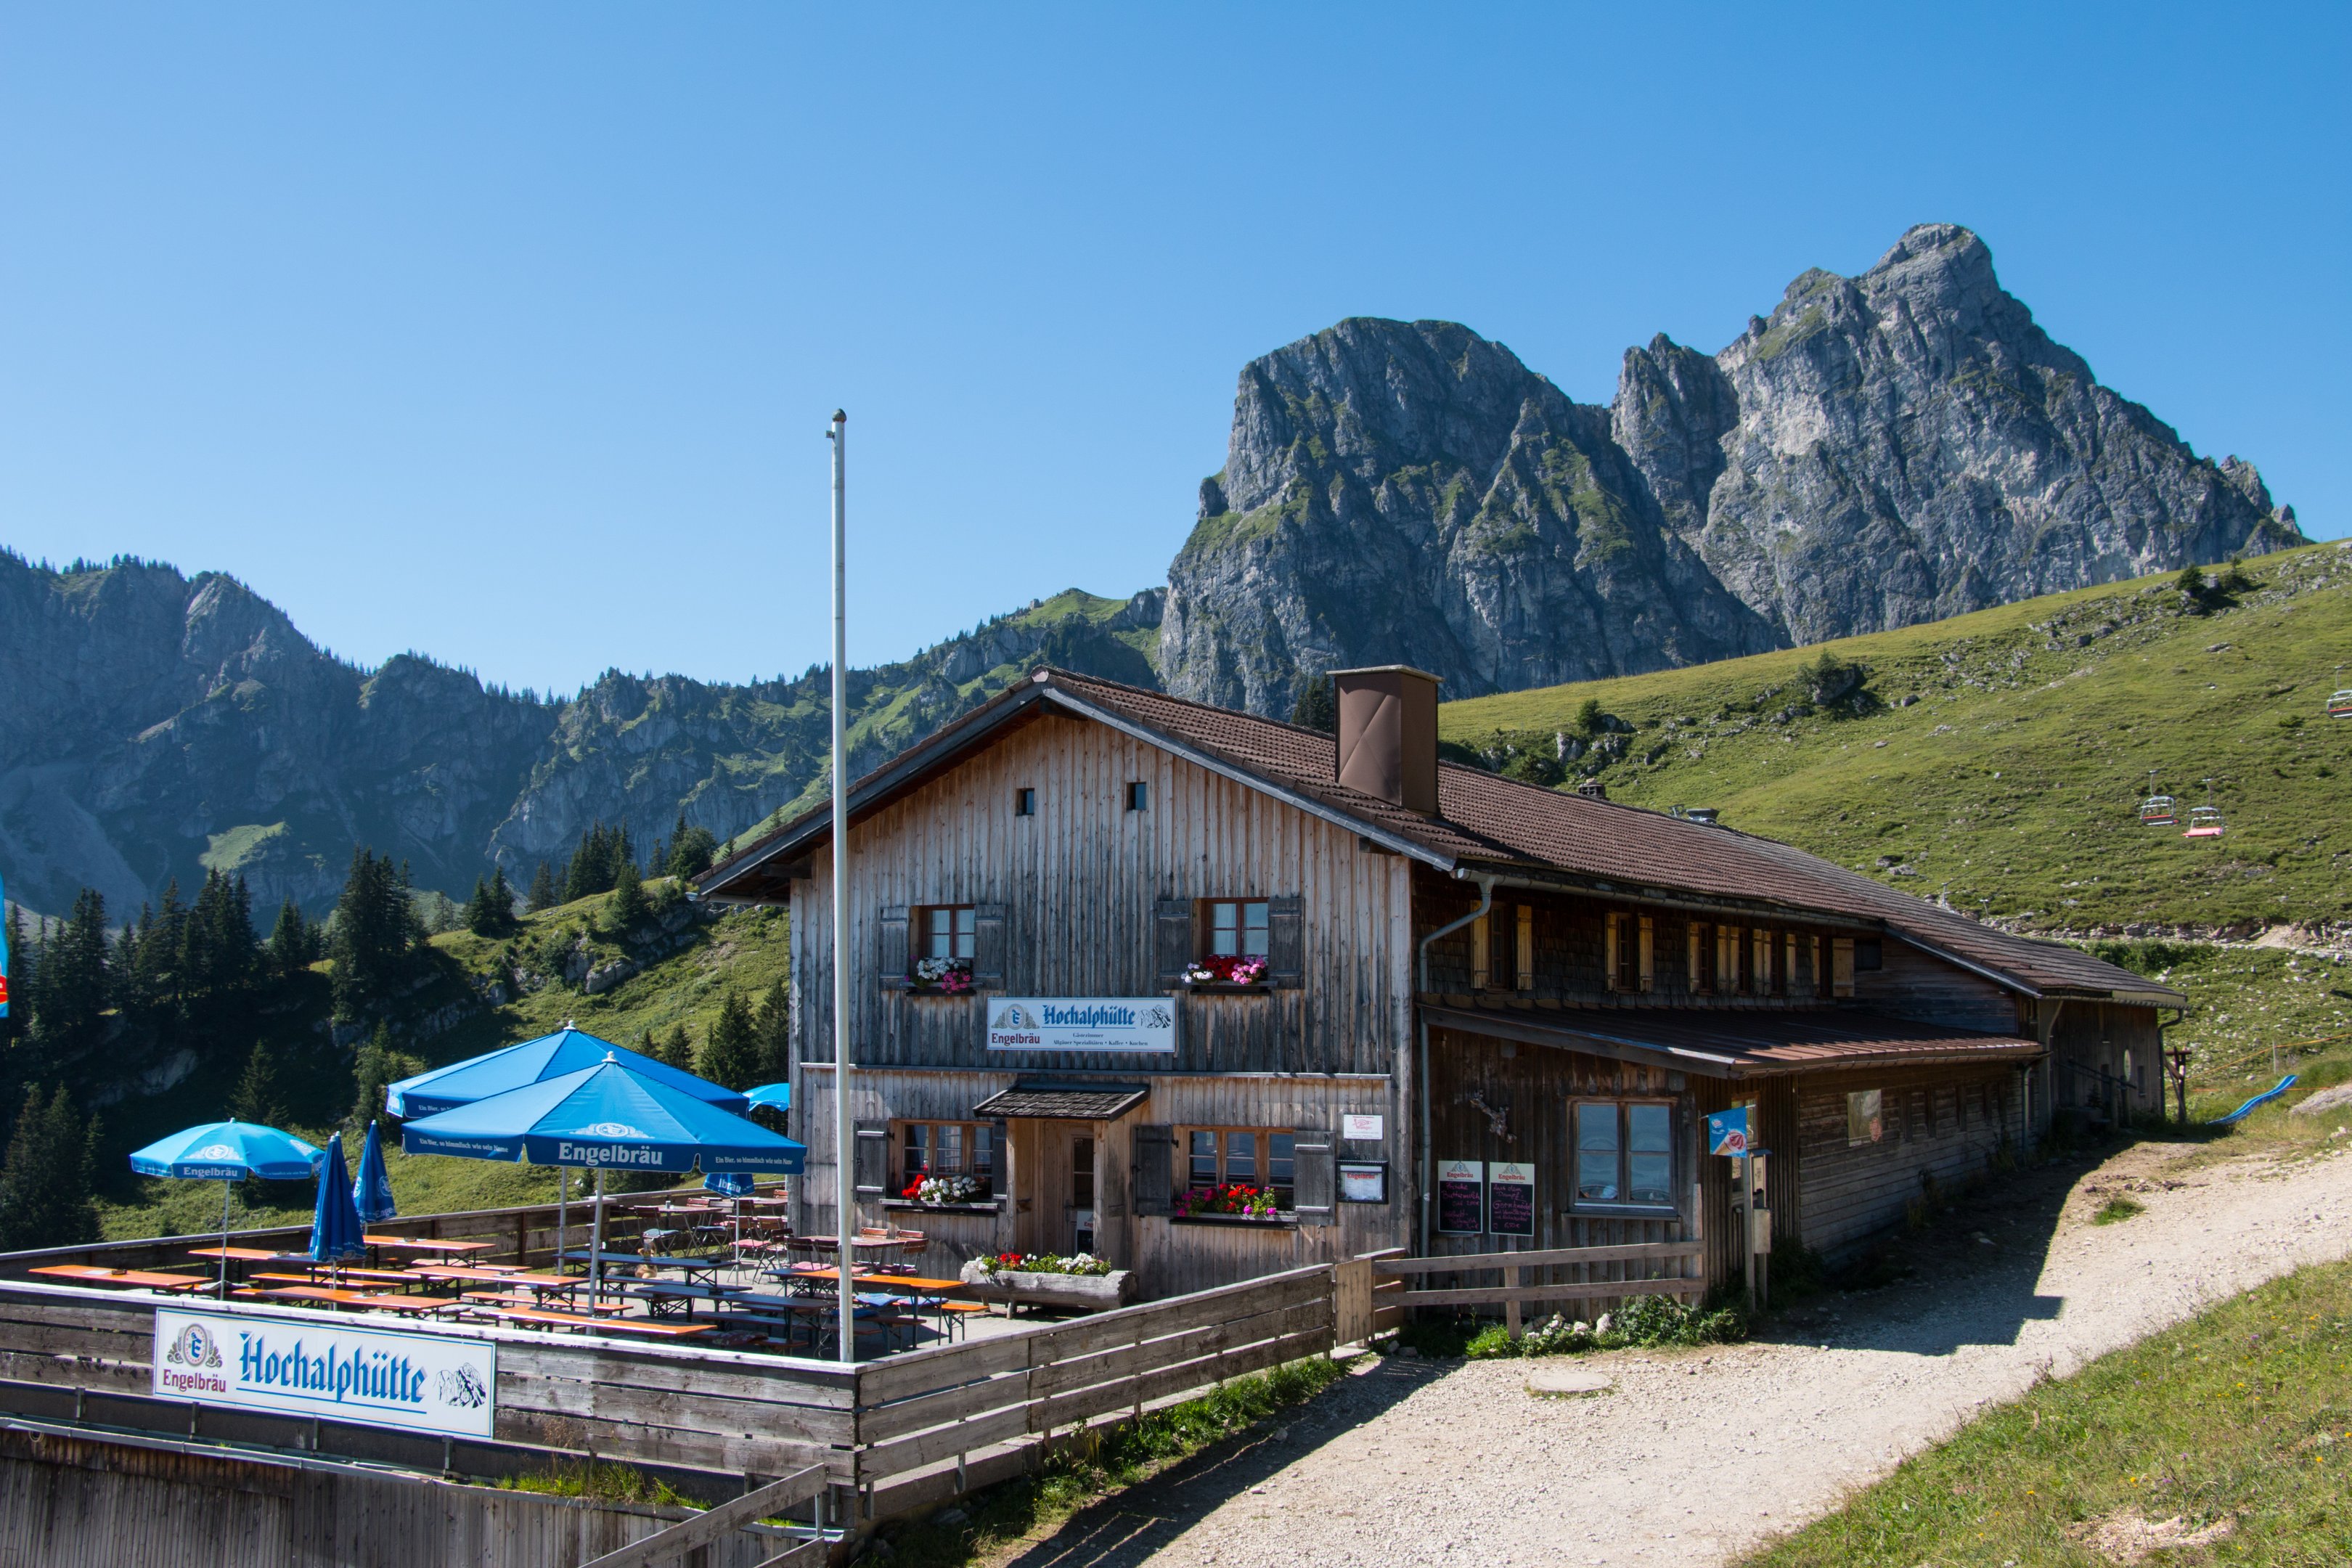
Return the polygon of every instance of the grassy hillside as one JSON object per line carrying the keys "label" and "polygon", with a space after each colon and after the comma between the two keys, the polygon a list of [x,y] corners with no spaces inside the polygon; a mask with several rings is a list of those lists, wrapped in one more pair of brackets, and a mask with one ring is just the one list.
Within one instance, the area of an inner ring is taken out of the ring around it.
{"label": "grassy hillside", "polygon": [[[584,1030],[633,1047],[648,1027],[665,1036],[680,1024],[698,1048],[730,986],[754,1002],[788,971],[788,920],[782,911],[740,910],[693,923],[674,939],[676,951],[633,953],[595,924],[602,896],[528,917],[515,938],[488,941],[461,932],[436,937],[419,972],[424,983],[400,1003],[393,1021],[397,1047],[434,1067],[551,1031],[570,1018]],[[106,1110],[110,1170],[100,1206],[108,1236],[127,1237],[218,1228],[223,1197],[219,1184],[139,1178],[118,1173],[119,1153],[182,1126],[221,1114],[236,1073],[226,1062],[202,1070],[170,1094]],[[288,1126],[321,1143],[352,1105],[355,1092],[348,1047],[337,1048],[327,1030],[324,973],[300,1005],[262,1023],[278,1058]],[[403,1212],[448,1210],[553,1199],[556,1177],[550,1168],[389,1153],[390,1177]],[[493,1004],[509,951],[526,962],[541,950],[566,946],[586,935],[597,963],[635,955],[646,967],[612,989],[593,997],[558,983]],[[309,1218],[310,1184],[247,1183],[234,1194],[235,1224],[292,1223]]]}

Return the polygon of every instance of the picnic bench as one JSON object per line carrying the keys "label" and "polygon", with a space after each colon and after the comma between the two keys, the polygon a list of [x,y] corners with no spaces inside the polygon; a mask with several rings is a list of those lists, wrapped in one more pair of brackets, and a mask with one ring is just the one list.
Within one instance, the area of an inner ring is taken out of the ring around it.
{"label": "picnic bench", "polygon": [[27,1271],[32,1274],[73,1280],[80,1283],[121,1285],[166,1291],[186,1291],[205,1289],[217,1283],[213,1278],[144,1270],[111,1269],[96,1265],[66,1265],[39,1266]]}
{"label": "picnic bench", "polygon": [[495,1309],[490,1315],[499,1320],[533,1325],[590,1331],[601,1333],[622,1332],[655,1338],[683,1338],[705,1335],[714,1331],[711,1324],[658,1323],[645,1320],[620,1318],[601,1318],[533,1309]]}

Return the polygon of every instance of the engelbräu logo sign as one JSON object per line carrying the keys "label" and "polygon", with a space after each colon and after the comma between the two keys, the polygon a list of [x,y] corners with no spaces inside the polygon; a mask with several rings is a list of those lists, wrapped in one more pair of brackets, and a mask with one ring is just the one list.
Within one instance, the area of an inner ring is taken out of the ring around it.
{"label": "engelbr\u00e4u logo sign", "polygon": [[987,1048],[992,1051],[1107,1052],[1172,1054],[1176,1048],[1176,1017],[1172,1004],[1166,998],[1013,998],[992,1000],[986,1012]]}
{"label": "engelbr\u00e4u logo sign", "polygon": [[494,1427],[496,1345],[488,1342],[206,1311],[159,1309],[156,1314],[152,1391],[158,1397],[407,1428],[443,1435],[489,1437]]}

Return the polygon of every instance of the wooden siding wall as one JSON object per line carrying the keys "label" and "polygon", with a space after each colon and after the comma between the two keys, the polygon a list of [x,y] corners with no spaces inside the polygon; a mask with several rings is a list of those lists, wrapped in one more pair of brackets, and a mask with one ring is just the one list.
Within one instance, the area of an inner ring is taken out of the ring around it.
{"label": "wooden siding wall", "polygon": [[2099,1102],[2102,1092],[2101,1071],[2123,1079],[2131,1087],[2125,1102],[2132,1112],[2161,1111],[2164,1078],[2160,1058],[2161,1037],[2157,1009],[2072,999],[2060,1004],[2045,998],[2039,1006],[2059,1008],[2051,1037],[2051,1075],[2053,1103],[2060,1106],[2090,1106]]}
{"label": "wooden siding wall", "polygon": [[[2018,1142],[2018,1075],[2013,1068],[1917,1067],[1811,1076],[1795,1083],[1798,1210],[1794,1223],[1777,1211],[1791,1173],[1783,1163],[1772,1166],[1777,1235],[1794,1234],[1808,1247],[1831,1255],[1906,1219],[1906,1205],[1923,1194],[1925,1175],[1948,1187],[1986,1172],[2000,1145]],[[1880,1143],[1848,1144],[1848,1093],[1871,1089],[1881,1090],[1885,1136]]]}
{"label": "wooden siding wall", "polygon": [[1857,969],[1854,991],[1856,1000],[1897,1016],[1998,1033],[2013,1033],[2031,1025],[2022,1025],[2017,994],[1979,975],[1957,967],[1890,936],[1881,942],[1882,967],[1875,971]]}
{"label": "wooden siding wall", "polygon": [[[1828,1002],[1826,979],[1818,994],[1814,988],[1812,949],[1814,928],[1740,916],[1710,922],[1696,915],[1591,897],[1498,887],[1495,893],[1496,952],[1505,951],[1519,907],[1532,910],[1534,974],[1511,991],[1489,987],[1486,994],[1602,1005],[1700,1007],[1809,1007]],[[1773,937],[1775,972],[1787,963],[1786,937],[1796,935],[1797,960],[1781,994],[1754,994],[1746,991],[1693,990],[1687,966],[1692,923],[1741,928],[1743,966],[1752,947],[1747,934],[1761,929]],[[1653,921],[1653,984],[1649,991],[1626,993],[1611,988],[1606,921],[1612,912],[1645,915]],[[1477,889],[1416,866],[1413,870],[1415,938],[1471,912],[1477,907]],[[1433,943],[1430,954],[1430,989],[1436,994],[1465,997],[1474,994],[1474,929],[1467,927]]]}
{"label": "wooden siding wall", "polygon": [[[1145,1083],[1171,1075],[1244,1074],[1218,1091],[1239,1126],[1277,1125],[1304,1091],[1277,1087],[1327,1074],[1395,1075],[1410,1030],[1410,885],[1404,859],[1364,849],[1354,834],[1088,721],[1046,715],[856,827],[849,911],[856,970],[851,1032],[856,1119],[962,1118],[994,1089],[1075,1073],[1076,1082]],[[1303,974],[1300,986],[1252,994],[1177,994],[1179,1051],[1171,1057],[988,1052],[983,1047],[982,998],[909,994],[881,986],[879,910],[940,903],[1003,906],[1003,994],[1056,996],[1160,994],[1154,915],[1160,899],[1299,897]],[[805,1228],[832,1231],[833,1140],[828,1062],[833,1040],[829,849],[793,890],[795,1134],[807,1143]],[[978,1234],[986,1221],[919,1225],[953,1248],[994,1244]],[[1149,1106],[1127,1118],[1128,1126],[1192,1114]],[[1370,1098],[1386,1108],[1393,1140],[1402,1103],[1377,1084]],[[1128,811],[1125,787],[1134,780],[1149,784],[1147,809]],[[1036,815],[1014,816],[1014,791],[1035,789]],[[1190,1289],[1197,1275],[1182,1268],[1159,1290]],[[1266,1267],[1290,1268],[1299,1259],[1286,1253]],[[878,1206],[858,1217],[879,1224]]]}
{"label": "wooden siding wall", "polygon": [[[1432,1158],[1440,1165],[1450,1160],[1531,1163],[1537,1168],[1536,1236],[1517,1245],[1528,1250],[1689,1240],[1692,1188],[1700,1176],[1701,1123],[1698,1101],[1683,1074],[1552,1047],[1507,1042],[1450,1029],[1432,1030]],[[1677,1215],[1671,1217],[1615,1217],[1571,1213],[1572,1185],[1568,1107],[1572,1099],[1654,1098],[1674,1101],[1675,1108]],[[1512,1243],[1491,1236],[1440,1236],[1433,1215],[1429,1255],[1475,1254],[1508,1248]],[[1595,1279],[1622,1278],[1623,1268],[1604,1265]],[[1503,1120],[1498,1132],[1492,1111]]]}
{"label": "wooden siding wall", "polygon": [[[1125,1079],[1150,1089],[1144,1104],[1116,1121],[1093,1123],[1098,1144],[1096,1246],[1098,1255],[1139,1273],[1147,1298],[1154,1299],[1229,1284],[1307,1265],[1333,1262],[1411,1242],[1410,1145],[1401,1129],[1403,1103],[1391,1079],[1165,1074]],[[1343,1161],[1384,1160],[1390,1164],[1391,1202],[1384,1205],[1340,1204],[1328,1226],[1237,1226],[1132,1214],[1133,1130],[1139,1125],[1316,1129],[1338,1135],[1345,1114],[1381,1114],[1386,1136],[1379,1143],[1336,1142]],[[1054,1215],[1020,1209],[1021,1194],[1045,1205],[1041,1174],[1022,1166],[1041,1157],[1032,1129],[1063,1123],[1008,1122],[997,1183],[1003,1200],[997,1213],[980,1215],[887,1205],[860,1215],[866,1224],[887,1217],[929,1238],[919,1271],[950,1277],[973,1256],[1008,1250],[1062,1250]],[[972,1105],[1013,1083],[1018,1074],[948,1070],[881,1069],[858,1072],[853,1085],[853,1116],[860,1120],[969,1120]],[[808,1069],[813,1132],[830,1136],[832,1073]],[[831,1231],[830,1177],[803,1184],[813,1226]]]}

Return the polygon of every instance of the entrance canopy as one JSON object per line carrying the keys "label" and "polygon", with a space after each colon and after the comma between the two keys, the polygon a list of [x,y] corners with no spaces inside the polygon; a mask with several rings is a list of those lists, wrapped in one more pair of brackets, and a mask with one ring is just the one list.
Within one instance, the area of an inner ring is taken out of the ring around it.
{"label": "entrance canopy", "polygon": [[981,1102],[972,1112],[977,1118],[1023,1118],[1094,1121],[1117,1120],[1140,1106],[1149,1095],[1148,1088],[1129,1085],[1097,1085],[1030,1087],[1017,1085]]}

